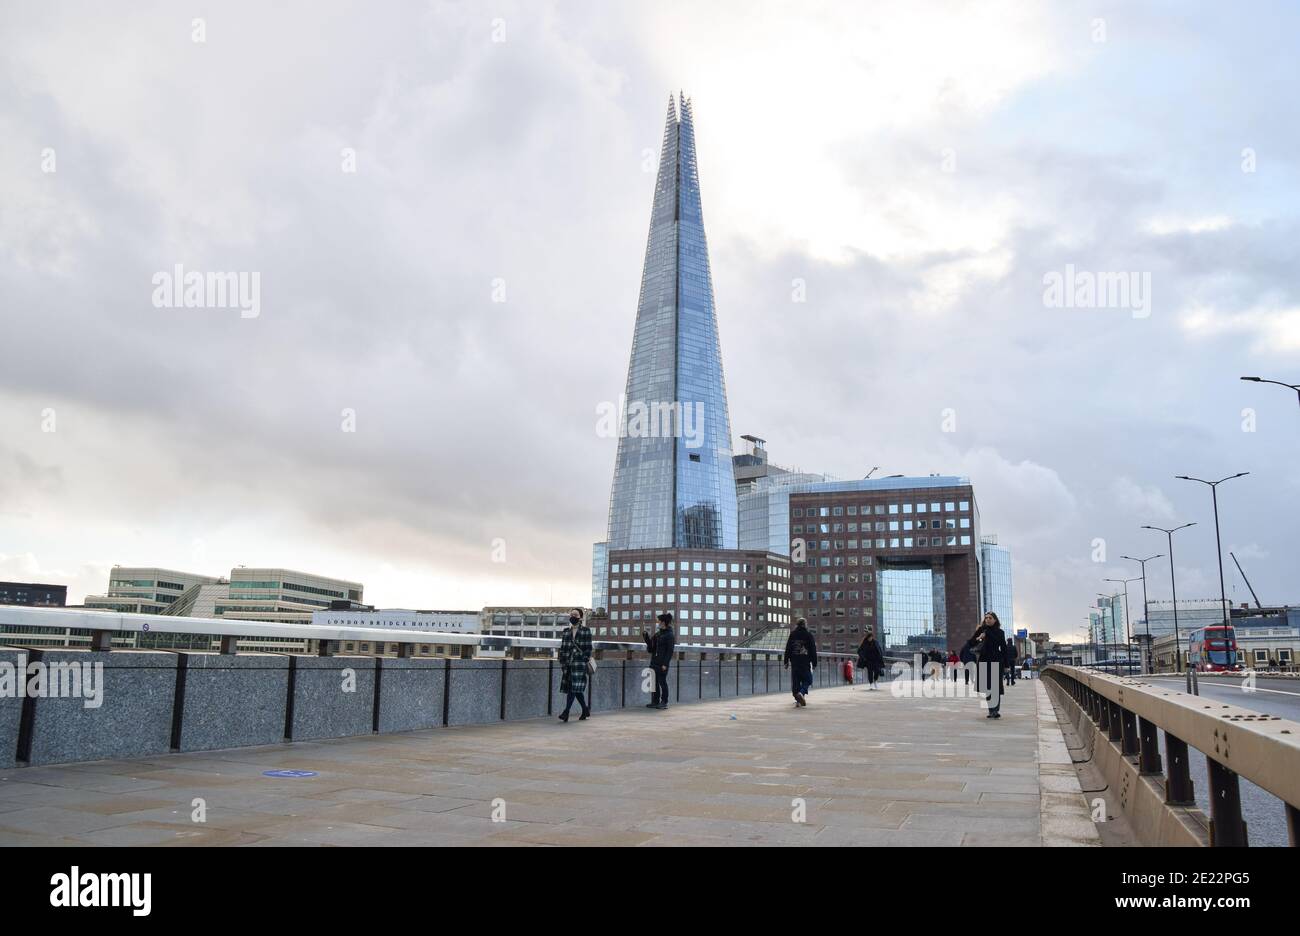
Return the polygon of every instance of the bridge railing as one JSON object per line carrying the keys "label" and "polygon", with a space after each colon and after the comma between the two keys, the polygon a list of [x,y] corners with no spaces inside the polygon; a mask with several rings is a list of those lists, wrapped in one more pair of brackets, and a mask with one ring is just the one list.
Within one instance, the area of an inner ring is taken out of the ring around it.
{"label": "bridge railing", "polygon": [[[50,631],[70,629],[90,632],[88,650],[113,651],[113,638],[131,635],[205,635],[219,638],[219,653],[228,654],[238,653],[240,638],[252,638],[315,642],[317,656],[337,655],[343,642],[393,643],[399,646],[398,656],[407,657],[417,645],[460,647],[467,655],[475,649],[510,652],[518,659],[524,650],[559,650],[560,639],[486,634],[478,632],[438,631],[396,628],[251,621],[228,618],[205,618],[78,609],[0,606],[0,625]],[[738,647],[677,641],[677,653],[718,653],[781,656],[783,649]],[[645,642],[594,640],[593,649],[598,655],[607,652],[645,652]],[[23,646],[21,635],[0,633],[0,645]],[[819,656],[840,661],[856,658],[856,653],[819,652]],[[160,646],[133,648],[166,650],[199,649]],[[253,645],[242,649],[264,653],[264,648]]]}
{"label": "bridge railing", "polygon": [[[1206,757],[1209,786],[1211,846],[1247,846],[1247,829],[1242,814],[1239,780],[1240,776],[1282,800],[1291,846],[1300,845],[1300,725],[1289,720],[1144,682],[1139,678],[1120,678],[1076,667],[1054,664],[1044,670],[1044,677],[1054,680],[1122,758],[1137,768],[1138,777],[1163,778],[1165,805],[1196,808],[1188,751],[1193,747]],[[1159,732],[1166,738],[1163,758],[1159,746]]]}
{"label": "bridge railing", "polygon": [[[0,697],[0,770],[15,766],[126,758],[534,718],[555,714],[563,668],[554,658],[560,640],[397,629],[221,620],[66,609],[38,609],[0,606],[0,623],[21,633],[0,633],[0,673],[25,691]],[[791,674],[781,665],[782,650],[679,643],[669,676],[670,704],[791,692]],[[589,675],[586,699],[595,712],[629,709],[650,701],[655,682],[644,642],[594,641],[595,672]],[[204,638],[198,647],[115,647],[114,638],[145,633],[202,635],[220,641],[220,653]],[[853,655],[828,652],[813,675],[813,689],[845,684],[841,663]],[[89,636],[89,648],[39,646],[37,632],[75,629]],[[311,652],[288,652],[238,643],[249,638],[312,642]],[[344,642],[398,644],[398,656],[347,652]],[[410,652],[418,645],[446,646],[453,652],[432,656]]]}

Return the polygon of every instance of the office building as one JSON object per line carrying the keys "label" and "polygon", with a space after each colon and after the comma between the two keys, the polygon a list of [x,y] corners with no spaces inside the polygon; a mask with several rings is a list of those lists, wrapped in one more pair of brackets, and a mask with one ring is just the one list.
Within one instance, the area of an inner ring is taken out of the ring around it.
{"label": "office building", "polygon": [[994,612],[998,617],[1002,627],[1008,636],[1014,635],[1015,630],[1012,583],[1011,553],[1004,547],[999,546],[996,535],[985,535],[980,538],[980,551],[981,610]]}
{"label": "office building", "polygon": [[657,626],[657,615],[667,610],[674,615],[678,642],[716,646],[734,646],[771,627],[788,627],[791,620],[791,570],[789,558],[765,551],[663,548],[640,550],[611,550],[607,591],[610,597],[607,619],[598,619],[592,624],[598,639],[637,642],[643,630],[652,632]]}
{"label": "office building", "polygon": [[11,582],[0,582],[0,605],[16,605],[42,607],[66,607],[67,586],[63,585]]}
{"label": "office building", "polygon": [[163,614],[187,589],[199,584],[214,584],[221,580],[215,577],[156,567],[134,567],[114,566],[110,573],[108,588],[104,595],[87,595],[84,602],[85,608],[114,611],[124,613]]}

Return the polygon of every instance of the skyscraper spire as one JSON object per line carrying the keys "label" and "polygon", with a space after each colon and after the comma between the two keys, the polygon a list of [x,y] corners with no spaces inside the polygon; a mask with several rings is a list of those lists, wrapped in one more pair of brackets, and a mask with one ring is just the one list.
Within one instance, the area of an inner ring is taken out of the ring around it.
{"label": "skyscraper spire", "polygon": [[670,96],[652,208],[609,511],[608,542],[609,550],[658,547],[737,548],[737,504],[732,464],[729,420],[700,195],[693,120],[689,99],[680,91],[677,100]]}

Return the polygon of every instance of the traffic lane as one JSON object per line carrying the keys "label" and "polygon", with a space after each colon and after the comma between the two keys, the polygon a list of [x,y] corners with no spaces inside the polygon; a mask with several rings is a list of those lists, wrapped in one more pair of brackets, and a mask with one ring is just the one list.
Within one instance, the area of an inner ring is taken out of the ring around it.
{"label": "traffic lane", "polygon": [[[1257,679],[1254,692],[1244,691],[1240,680],[1232,676],[1232,682],[1226,682],[1224,677],[1203,677],[1198,680],[1200,697],[1243,707],[1263,714],[1274,715],[1300,722],[1300,681],[1288,679]],[[1149,676],[1143,678],[1157,685],[1185,691],[1185,676]]]}

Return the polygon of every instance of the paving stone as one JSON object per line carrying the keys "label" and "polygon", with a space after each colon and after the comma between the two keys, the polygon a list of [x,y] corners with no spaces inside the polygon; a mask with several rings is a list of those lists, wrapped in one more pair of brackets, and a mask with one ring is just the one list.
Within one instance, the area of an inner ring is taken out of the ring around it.
{"label": "paving stone", "polygon": [[[397,845],[500,846],[597,845],[667,847],[759,845],[918,846],[1076,844],[1095,834],[1070,764],[1042,762],[1040,751],[1059,754],[1035,692],[1013,690],[1003,698],[1003,720],[988,720],[975,700],[899,698],[838,687],[814,690],[808,708],[794,709],[785,695],[745,696],[649,712],[641,708],[599,712],[585,723],[544,718],[86,764],[8,769],[0,773],[0,844],[191,845]],[[271,779],[261,773],[271,769],[312,770],[316,778]],[[189,822],[194,796],[206,800],[207,823]],[[506,822],[493,821],[495,799],[504,800]]]}

